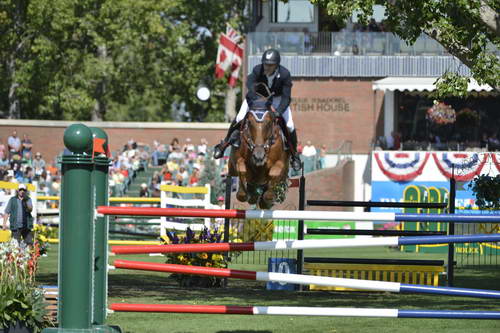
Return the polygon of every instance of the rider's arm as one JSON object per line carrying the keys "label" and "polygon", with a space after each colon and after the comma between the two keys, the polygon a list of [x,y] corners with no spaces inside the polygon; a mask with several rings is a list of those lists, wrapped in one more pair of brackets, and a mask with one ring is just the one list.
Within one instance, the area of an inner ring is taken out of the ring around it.
{"label": "rider's arm", "polygon": [[284,113],[288,107],[291,101],[291,95],[292,83],[291,76],[288,72],[285,77],[281,78],[283,79],[283,85],[281,99],[280,103],[276,111],[280,114]]}

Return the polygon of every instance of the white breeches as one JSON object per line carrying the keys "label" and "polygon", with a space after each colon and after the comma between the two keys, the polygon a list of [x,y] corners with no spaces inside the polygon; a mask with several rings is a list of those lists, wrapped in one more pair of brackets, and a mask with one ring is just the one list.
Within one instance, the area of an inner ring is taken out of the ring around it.
{"label": "white breeches", "polygon": [[[290,106],[288,106],[284,113],[282,115],[286,123],[286,125],[291,133],[294,129],[294,125]],[[236,117],[236,121],[239,122],[244,119],[245,116],[248,111],[249,108],[246,99],[244,99],[239,111]],[[272,104],[274,108],[277,108],[279,105],[282,97],[278,96],[273,98],[273,102]]]}

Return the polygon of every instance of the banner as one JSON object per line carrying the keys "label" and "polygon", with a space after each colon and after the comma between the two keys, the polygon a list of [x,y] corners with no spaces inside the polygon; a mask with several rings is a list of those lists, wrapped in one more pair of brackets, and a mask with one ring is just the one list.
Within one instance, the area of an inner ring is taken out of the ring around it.
{"label": "banner", "polygon": [[238,43],[242,37],[238,32],[228,25],[226,32],[226,34],[222,33],[219,38],[219,44],[217,56],[215,76],[218,78],[223,78],[227,70],[231,69],[231,74],[228,80],[228,84],[232,87],[234,87],[238,80],[240,70],[242,65],[244,52],[242,47]]}

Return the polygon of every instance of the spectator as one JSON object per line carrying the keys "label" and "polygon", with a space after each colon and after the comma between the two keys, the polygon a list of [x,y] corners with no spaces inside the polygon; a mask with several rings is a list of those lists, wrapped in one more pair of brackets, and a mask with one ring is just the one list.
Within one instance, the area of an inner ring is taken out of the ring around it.
{"label": "spectator", "polygon": [[163,181],[172,181],[173,177],[173,176],[172,172],[167,168],[169,167],[165,168],[164,168],[162,172],[163,176]]}
{"label": "spectator", "polygon": [[0,154],[3,153],[5,157],[7,154],[7,149],[5,145],[3,144],[1,140],[0,141]]}
{"label": "spectator", "polygon": [[324,169],[326,165],[326,162],[327,148],[325,144],[323,144],[320,149],[319,158],[319,169]]}
{"label": "spectator", "polygon": [[4,181],[6,178],[8,174],[8,165],[0,165],[0,181]]}
{"label": "spectator", "polygon": [[297,149],[297,153],[300,154],[302,154],[303,149],[303,145],[302,145],[301,141],[298,141]]}
{"label": "spectator", "polygon": [[23,240],[26,245],[31,246],[33,245],[33,234],[32,230],[33,226],[33,218],[31,214],[33,207],[32,202],[27,193],[27,189],[25,184],[20,184],[16,192],[15,196],[10,198],[4,211],[3,228],[5,231],[7,228],[7,220],[9,220],[12,237],[17,240],[20,245]]}
{"label": "spectator", "polygon": [[170,144],[169,149],[169,157],[175,158],[179,159],[183,157],[182,153],[181,152],[181,148],[179,142],[179,141],[177,138],[173,138]]}
{"label": "spectator", "polygon": [[357,44],[355,42],[352,47],[352,52],[354,55],[358,55],[359,53],[359,48]]}
{"label": "spectator", "polygon": [[394,132],[391,132],[391,134],[386,136],[385,139],[385,148],[389,150],[395,149],[394,148]]}
{"label": "spectator", "polygon": [[186,141],[186,142],[183,147],[182,151],[186,153],[189,152],[194,152],[195,150],[195,148],[193,144],[192,143],[191,138],[187,138]]}
{"label": "spectator", "polygon": [[8,167],[10,164],[10,162],[6,155],[7,154],[3,151],[0,151],[0,166],[3,166]]}
{"label": "spectator", "polygon": [[[394,148],[395,150],[399,150],[401,147],[401,136],[399,132],[394,132],[393,130],[392,134],[394,143]],[[436,137],[439,142],[440,144],[440,141],[439,137]]]}
{"label": "spectator", "polygon": [[307,141],[307,143],[304,147],[302,151],[302,155],[305,157],[314,157],[316,154],[316,148],[312,145],[311,141]]}
{"label": "spectator", "polygon": [[8,142],[9,158],[13,158],[14,155],[20,155],[22,146],[20,138],[17,136],[17,132],[18,131],[14,130],[11,136],[8,137]]}
{"label": "spectator", "polygon": [[179,170],[176,176],[176,181],[177,185],[182,186],[186,186],[188,182],[189,175],[185,167],[180,165]]}
{"label": "spectator", "polygon": [[203,137],[200,141],[200,145],[197,146],[197,151],[198,155],[206,156],[207,152],[207,145],[208,143],[206,139],[204,138]]}
{"label": "spectator", "polygon": [[22,147],[22,156],[26,156],[26,154],[28,154],[30,159],[32,158],[32,149],[33,145],[32,141],[28,138],[27,134],[23,134],[23,140],[21,141]]}
{"label": "spectator", "polygon": [[61,187],[61,180],[59,176],[54,176],[52,181],[51,184],[51,195],[59,195]]}
{"label": "spectator", "polygon": [[22,160],[21,158],[21,162],[26,168],[26,166],[30,166],[31,168],[32,164],[31,153],[29,152],[25,152],[27,153],[24,153]]}
{"label": "spectator", "polygon": [[139,193],[139,197],[150,197],[150,193],[148,187],[146,183],[142,183],[141,186],[140,192]]}
{"label": "spectator", "polygon": [[35,154],[35,158],[32,163],[32,166],[34,170],[34,177],[37,181],[45,169],[46,162],[42,159],[42,156],[40,152],[38,152]]}
{"label": "spectator", "polygon": [[311,53],[312,49],[311,34],[310,36],[309,30],[305,27],[303,28],[304,40],[304,51],[307,53]]}
{"label": "spectator", "polygon": [[200,177],[199,170],[198,168],[193,168],[193,171],[190,177],[189,178],[189,182],[188,182],[190,186],[197,186],[199,182]]}

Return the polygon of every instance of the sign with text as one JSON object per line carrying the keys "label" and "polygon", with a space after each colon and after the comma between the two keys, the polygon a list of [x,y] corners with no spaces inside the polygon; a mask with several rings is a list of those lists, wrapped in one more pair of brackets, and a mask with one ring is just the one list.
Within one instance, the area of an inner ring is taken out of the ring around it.
{"label": "sign with text", "polygon": [[344,113],[351,112],[351,106],[344,98],[340,97],[314,98],[301,97],[299,98],[293,98],[291,107],[293,111],[304,112],[335,112]]}

